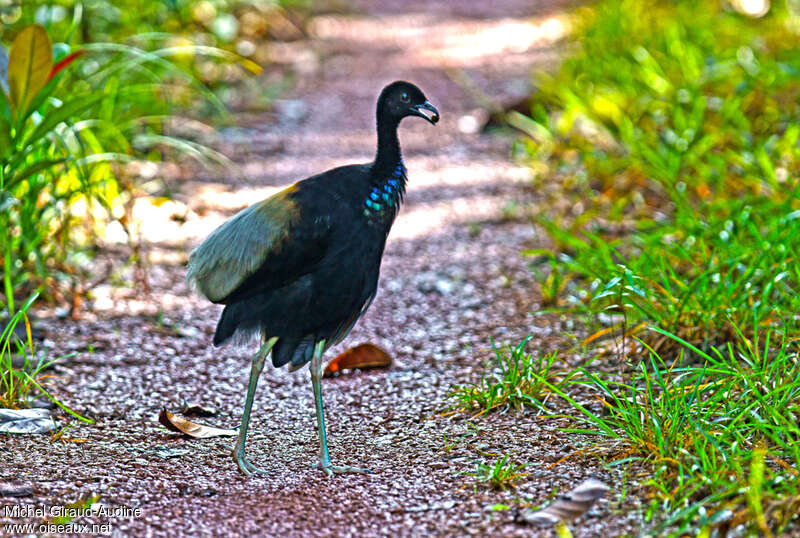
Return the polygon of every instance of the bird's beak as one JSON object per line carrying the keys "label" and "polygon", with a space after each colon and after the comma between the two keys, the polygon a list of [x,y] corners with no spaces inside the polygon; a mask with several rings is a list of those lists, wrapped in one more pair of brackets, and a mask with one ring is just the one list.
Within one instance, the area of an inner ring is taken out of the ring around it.
{"label": "bird's beak", "polygon": [[[412,109],[414,115],[421,117],[435,125],[439,120],[440,117],[438,111],[429,101],[426,101],[422,104],[413,106]],[[426,114],[427,111],[430,114]]]}

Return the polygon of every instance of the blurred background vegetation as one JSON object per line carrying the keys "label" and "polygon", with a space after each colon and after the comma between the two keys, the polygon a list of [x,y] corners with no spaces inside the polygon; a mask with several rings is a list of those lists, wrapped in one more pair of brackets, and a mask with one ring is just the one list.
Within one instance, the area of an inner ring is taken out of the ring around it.
{"label": "blurred background vegetation", "polygon": [[[127,163],[161,160],[165,154],[190,156],[208,164],[225,163],[224,157],[191,136],[201,122],[224,122],[230,90],[260,71],[266,59],[266,47],[259,45],[266,38],[292,39],[303,35],[303,25],[311,5],[304,0],[226,1],[153,0],[140,2],[113,2],[102,0],[24,1],[0,0],[0,78],[4,92],[0,120],[0,251],[3,273],[2,310],[13,315],[14,307],[38,289],[41,299],[77,303],[93,282],[91,260],[110,223],[126,236],[132,248],[130,260],[140,262],[131,215],[132,202],[138,194],[158,194],[166,189],[156,181],[141,179]],[[55,65],[60,70],[52,79],[24,87],[24,107],[19,107],[9,89],[9,75],[30,65],[44,78]],[[33,28],[42,29],[33,40],[22,37],[14,59],[14,43],[22,33]]]}
{"label": "blurred background vegetation", "polygon": [[800,115],[800,21],[790,2],[777,2],[756,18],[737,10],[738,3],[628,0],[602,3],[580,10],[575,21],[575,47],[558,72],[538,78],[539,89],[531,99],[531,114],[510,119],[531,134],[518,148],[530,159],[541,181],[560,181],[559,189],[552,189],[556,210],[539,215],[556,248],[531,252],[543,266],[545,299],[580,313],[626,313],[629,329],[646,319],[702,347],[722,344],[735,335],[734,326],[751,336],[760,325],[798,329],[800,270],[797,258],[800,248],[800,201],[798,194]]}

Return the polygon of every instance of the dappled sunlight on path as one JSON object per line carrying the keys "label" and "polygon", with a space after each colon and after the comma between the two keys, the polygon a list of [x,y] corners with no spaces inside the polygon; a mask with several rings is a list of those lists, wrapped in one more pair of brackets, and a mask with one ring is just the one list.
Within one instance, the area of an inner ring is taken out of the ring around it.
{"label": "dappled sunlight on path", "polygon": [[[580,482],[588,471],[571,462],[527,480],[516,493],[473,491],[465,472],[474,470],[476,454],[513,452],[539,470],[564,457],[572,447],[558,430],[560,420],[542,421],[533,414],[493,416],[491,425],[470,426],[460,417],[440,417],[451,384],[477,378],[492,344],[516,343],[534,333],[536,346],[549,351],[559,345],[563,327],[557,318],[532,315],[541,305],[521,250],[536,245],[537,238],[523,208],[536,200],[529,169],[511,160],[509,137],[476,133],[460,120],[487,103],[511,101],[531,91],[531,69],[555,59],[555,45],[566,29],[556,3],[393,2],[376,5],[355,2],[363,13],[323,16],[311,25],[311,40],[275,46],[275,58],[300,71],[295,85],[270,112],[241,115],[243,127],[220,130],[216,138],[237,166],[228,172],[183,171],[170,180],[174,201],[144,200],[136,207],[151,264],[151,294],[104,284],[97,289],[94,307],[81,323],[61,325],[49,334],[50,343],[79,354],[63,368],[84,408],[100,418],[100,428],[76,426],[73,435],[88,438],[77,457],[73,446],[54,445],[35,468],[23,457],[12,465],[41,481],[41,494],[54,504],[79,495],[88,481],[106,503],[142,507],[145,517],[118,523],[115,530],[127,535],[259,535],[281,536],[465,535],[530,536],[531,528],[515,524],[510,510],[488,517],[487,507],[523,495],[542,501],[558,486]],[[210,341],[220,308],[193,295],[184,282],[185,262],[192,247],[233,213],[300,179],[338,165],[370,161],[374,152],[374,102],[383,85],[399,77],[418,84],[442,113],[436,128],[410,118],[400,127],[400,139],[409,173],[407,198],[388,240],[377,298],[345,343],[332,350],[328,358],[346,347],[369,341],[388,350],[396,361],[389,371],[353,372],[325,382],[331,451],[340,463],[368,465],[375,474],[327,477],[309,468],[316,451],[311,388],[306,374],[265,369],[256,398],[249,458],[273,471],[265,477],[243,479],[232,464],[228,440],[186,441],[165,432],[154,420],[162,406],[178,408],[182,400],[212,405],[218,414],[209,422],[227,428],[239,421],[250,349],[211,348]],[[187,451],[173,458],[159,456],[158,447]],[[31,441],[18,439],[14,453],[24,454]]]}

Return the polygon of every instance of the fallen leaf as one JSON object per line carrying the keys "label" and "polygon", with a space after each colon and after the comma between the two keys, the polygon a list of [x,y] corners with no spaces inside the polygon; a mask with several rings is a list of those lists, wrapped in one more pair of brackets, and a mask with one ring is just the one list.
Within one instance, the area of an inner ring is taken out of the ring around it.
{"label": "fallen leaf", "polygon": [[159,422],[169,430],[195,438],[209,438],[223,436],[236,436],[239,432],[236,430],[224,429],[202,425],[175,415],[163,408],[159,415]]}
{"label": "fallen leaf", "polygon": [[608,486],[596,478],[589,478],[565,495],[561,496],[547,507],[537,511],[529,510],[520,514],[518,518],[521,522],[550,526],[571,521],[582,515],[600,498],[609,490]]}
{"label": "fallen leaf", "polygon": [[0,433],[28,434],[35,433],[47,433],[55,429],[55,423],[48,409],[35,408],[19,410],[11,409],[0,409]]}
{"label": "fallen leaf", "polygon": [[17,482],[0,482],[0,497],[28,497],[33,495],[33,486],[28,485]]}
{"label": "fallen leaf", "polygon": [[216,416],[217,412],[214,408],[209,407],[205,407],[200,405],[184,402],[183,406],[180,412],[185,416],[208,417]]}
{"label": "fallen leaf", "polygon": [[324,371],[324,377],[331,377],[336,373],[346,369],[353,369],[384,368],[392,365],[392,357],[384,350],[379,347],[372,344],[362,344],[347,350],[336,357],[329,362]]}

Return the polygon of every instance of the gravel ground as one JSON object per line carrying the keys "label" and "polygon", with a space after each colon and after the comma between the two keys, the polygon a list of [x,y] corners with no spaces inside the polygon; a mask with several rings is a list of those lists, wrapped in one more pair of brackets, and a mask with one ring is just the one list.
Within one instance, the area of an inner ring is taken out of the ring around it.
{"label": "gravel ground", "polygon": [[[314,20],[310,40],[275,46],[272,55],[299,73],[295,87],[269,113],[242,115],[242,127],[220,131],[220,143],[242,172],[223,179],[203,172],[174,181],[176,201],[146,212],[141,232],[150,240],[151,292],[102,286],[80,321],[52,318],[41,321],[47,344],[60,352],[78,352],[55,369],[57,394],[72,406],[98,418],[96,426],[76,424],[64,436],[86,442],[56,442],[33,436],[0,437],[3,454],[1,504],[53,508],[97,494],[106,506],[141,510],[131,516],[78,518],[78,522],[109,522],[114,535],[415,536],[526,536],[552,533],[514,522],[519,506],[545,504],[556,491],[566,491],[593,474],[613,485],[616,480],[594,462],[575,454],[584,440],[557,430],[565,423],[532,412],[496,414],[474,420],[463,414],[444,414],[450,385],[478,378],[491,354],[490,341],[514,344],[533,333],[532,349],[553,350],[568,343],[569,321],[530,314],[538,309],[536,288],[519,250],[537,245],[537,237],[519,208],[536,201],[527,168],[512,164],[509,139],[474,133],[478,93],[462,89],[467,79],[495,102],[510,101],[530,90],[530,69],[554,60],[564,26],[556,16],[566,4],[540,1],[356,3],[352,15],[327,15]],[[231,439],[189,440],[168,432],[155,421],[161,407],[176,411],[186,401],[214,408],[216,414],[202,422],[233,428],[240,418],[252,349],[211,348],[210,341],[220,309],[192,295],[183,281],[187,254],[206,234],[235,211],[302,177],[342,164],[368,161],[374,152],[374,102],[383,85],[401,77],[419,85],[443,115],[438,127],[407,119],[401,128],[401,141],[410,178],[407,200],[389,238],[377,299],[343,345],[328,354],[366,341],[382,346],[396,358],[391,369],[346,373],[323,383],[333,463],[369,466],[373,474],[327,476],[309,466],[316,461],[318,448],[311,389],[307,371],[264,370],[254,408],[248,450],[250,460],[273,471],[265,477],[242,477],[230,458]],[[635,534],[635,521],[618,510],[619,493],[613,491],[572,527],[576,536]],[[527,465],[528,474],[514,491],[500,492],[477,488],[467,472],[503,453]],[[12,517],[4,510],[0,522],[42,522],[41,516]],[[490,510],[501,502],[511,509]]]}

